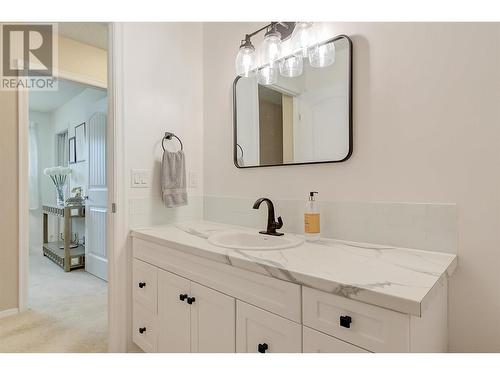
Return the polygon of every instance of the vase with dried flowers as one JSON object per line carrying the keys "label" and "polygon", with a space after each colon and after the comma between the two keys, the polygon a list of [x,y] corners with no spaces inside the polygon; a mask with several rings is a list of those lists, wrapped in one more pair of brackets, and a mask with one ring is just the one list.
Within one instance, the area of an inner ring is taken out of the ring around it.
{"label": "vase with dried flowers", "polygon": [[71,168],[67,167],[58,166],[56,167],[48,168],[44,169],[44,175],[49,176],[53,182],[55,186],[57,194],[57,206],[64,206],[64,188],[66,184],[67,175],[71,174]]}

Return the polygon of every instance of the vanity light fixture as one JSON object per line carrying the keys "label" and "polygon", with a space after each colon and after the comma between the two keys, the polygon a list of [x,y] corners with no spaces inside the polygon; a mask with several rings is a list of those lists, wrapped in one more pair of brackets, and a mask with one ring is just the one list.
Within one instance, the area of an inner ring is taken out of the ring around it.
{"label": "vanity light fixture", "polygon": [[260,47],[261,49],[261,63],[273,65],[280,58],[281,48],[281,33],[277,29],[277,23],[273,22],[267,28],[267,30],[264,36],[264,39]]}
{"label": "vanity light fixture", "polygon": [[258,69],[258,81],[260,84],[267,85],[276,84],[278,81],[278,76],[279,76],[277,64],[275,63],[273,64],[269,64],[265,66]]}
{"label": "vanity light fixture", "polygon": [[[284,77],[299,77],[303,72],[304,60],[308,59],[311,66],[315,68],[321,68],[333,64],[335,60],[335,46],[333,42],[325,44],[317,43],[313,22],[271,22],[258,30],[245,35],[245,39],[241,41],[240,47],[236,59],[236,73],[242,77],[252,77],[257,74],[258,82],[266,86],[278,83],[279,74]],[[257,54],[250,38],[265,30],[264,40],[259,47],[259,53]],[[289,46],[291,54],[283,57],[282,42],[290,38]]]}
{"label": "vanity light fixture", "polygon": [[301,75],[303,71],[303,57],[299,54],[294,55],[284,58],[280,63],[280,72],[282,76],[287,77],[297,77]]}
{"label": "vanity light fixture", "polygon": [[330,43],[319,45],[318,44],[313,47],[309,49],[308,54],[309,61],[312,67],[319,68],[325,67],[331,65],[335,62],[335,46],[334,42],[330,42]]}
{"label": "vanity light fixture", "polygon": [[250,35],[247,34],[241,42],[240,48],[235,61],[236,69],[237,74],[243,77],[248,77],[252,76],[255,72],[256,64],[256,59],[255,48],[252,44],[250,39]]}
{"label": "vanity light fixture", "polygon": [[262,43],[260,47],[260,63],[262,67],[258,69],[258,79],[259,83],[266,85],[274,84],[278,82],[278,66],[277,62],[281,53],[281,34],[277,29],[277,23],[273,22],[268,26]]}
{"label": "vanity light fixture", "polygon": [[294,54],[300,55],[304,58],[308,58],[308,50],[311,44],[314,40],[313,23],[311,22],[297,22],[293,31],[291,39],[292,47]]}

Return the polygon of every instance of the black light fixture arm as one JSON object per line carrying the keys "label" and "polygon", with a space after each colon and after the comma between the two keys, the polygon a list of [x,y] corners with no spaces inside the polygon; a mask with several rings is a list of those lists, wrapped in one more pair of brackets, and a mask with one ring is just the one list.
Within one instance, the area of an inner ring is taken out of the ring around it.
{"label": "black light fixture arm", "polygon": [[276,32],[278,24],[281,27],[288,32],[284,35],[286,33],[282,32],[281,33],[283,36],[283,39],[285,39],[290,35],[293,30],[295,23],[293,22],[272,22],[268,24],[267,24],[261,28],[251,33],[247,34],[245,34],[245,38],[246,39],[242,40],[241,46],[250,45],[251,45],[251,40],[250,42],[251,37],[252,37],[263,31],[268,29],[269,28],[274,28]]}
{"label": "black light fixture arm", "polygon": [[261,28],[249,34],[246,34],[246,38],[250,38],[256,35],[262,31],[265,30],[274,24],[274,22],[270,22],[272,23],[268,24]]}

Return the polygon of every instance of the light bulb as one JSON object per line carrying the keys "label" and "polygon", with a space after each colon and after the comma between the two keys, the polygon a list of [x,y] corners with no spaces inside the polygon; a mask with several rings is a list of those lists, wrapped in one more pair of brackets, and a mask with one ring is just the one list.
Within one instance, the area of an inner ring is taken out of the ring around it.
{"label": "light bulb", "polygon": [[328,66],[335,62],[335,47],[334,42],[330,42],[322,45],[317,45],[310,49],[308,54],[309,60],[311,66],[316,68],[320,68]]}
{"label": "light bulb", "polygon": [[314,41],[314,37],[313,22],[297,22],[294,29],[292,33],[291,41],[292,47],[294,53],[300,53],[303,57],[307,57],[308,53],[308,49]]}
{"label": "light bulb", "polygon": [[281,75],[285,77],[296,77],[301,75],[303,70],[303,59],[301,55],[293,55],[285,58],[281,61],[279,66]]}
{"label": "light bulb", "polygon": [[259,69],[258,76],[258,81],[260,84],[267,85],[276,84],[278,81],[278,70],[276,64],[272,64],[274,65],[268,65],[263,67]]}
{"label": "light bulb", "polygon": [[281,50],[281,34],[275,30],[275,27],[271,27],[266,33],[263,41],[260,47],[261,52],[260,61],[261,65],[265,65],[267,64],[272,65],[279,59]]}
{"label": "light bulb", "polygon": [[256,63],[256,59],[255,48],[251,43],[249,38],[245,38],[247,39],[243,40],[238,53],[235,61],[236,73],[240,76],[245,77],[249,77],[255,74]]}

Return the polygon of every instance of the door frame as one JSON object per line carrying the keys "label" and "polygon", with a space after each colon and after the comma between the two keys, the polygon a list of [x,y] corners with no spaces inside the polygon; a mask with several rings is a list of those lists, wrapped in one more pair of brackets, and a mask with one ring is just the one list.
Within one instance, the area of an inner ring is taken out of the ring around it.
{"label": "door frame", "polygon": [[[109,23],[108,28],[107,83],[60,69],[57,73],[58,78],[69,80],[107,89],[108,99],[107,140],[107,171],[108,193],[107,239],[108,255],[108,352],[127,352],[129,332],[128,322],[131,318],[122,312],[127,310],[128,270],[127,266],[128,216],[126,191],[124,182],[125,178],[125,134],[123,126],[123,60],[123,25],[119,23]],[[29,143],[29,92],[25,90],[18,90],[18,174],[19,194],[18,199],[19,219],[18,224],[19,266],[18,309],[20,313],[27,309],[29,277],[29,188],[28,171],[29,161],[28,157]],[[17,62],[20,67],[23,62]]]}

